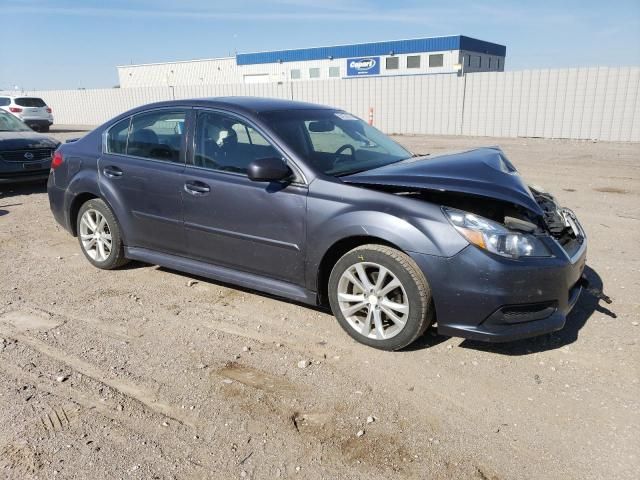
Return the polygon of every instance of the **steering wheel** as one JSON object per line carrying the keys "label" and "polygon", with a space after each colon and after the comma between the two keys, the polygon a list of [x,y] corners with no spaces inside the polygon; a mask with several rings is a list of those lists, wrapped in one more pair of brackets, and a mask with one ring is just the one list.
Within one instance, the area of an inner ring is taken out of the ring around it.
{"label": "steering wheel", "polygon": [[348,149],[351,150],[351,156],[353,160],[355,160],[356,150],[354,146],[350,144],[344,144],[337,149],[334,154],[335,156],[334,165],[340,161],[341,161],[340,154],[344,151]]}

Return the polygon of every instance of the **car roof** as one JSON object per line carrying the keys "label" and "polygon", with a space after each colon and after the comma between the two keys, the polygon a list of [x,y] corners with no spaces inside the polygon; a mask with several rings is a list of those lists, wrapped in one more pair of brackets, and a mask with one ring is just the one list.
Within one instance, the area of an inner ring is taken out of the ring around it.
{"label": "car roof", "polygon": [[227,97],[218,97],[198,98],[179,100],[160,102],[149,104],[136,108],[132,113],[137,113],[149,109],[162,107],[183,106],[215,107],[232,110],[243,111],[248,113],[255,114],[272,111],[311,109],[329,109],[334,110],[334,108],[315,104],[276,98],[255,97],[243,96],[231,96]]}
{"label": "car roof", "polygon": [[29,95],[25,95],[5,94],[1,94],[0,92],[0,97],[16,99],[14,98],[35,98],[42,99],[42,97],[38,97]]}

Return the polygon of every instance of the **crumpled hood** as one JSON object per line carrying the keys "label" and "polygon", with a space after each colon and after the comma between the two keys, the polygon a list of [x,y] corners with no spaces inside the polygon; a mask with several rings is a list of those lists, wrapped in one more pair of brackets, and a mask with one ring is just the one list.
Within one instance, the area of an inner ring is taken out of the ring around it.
{"label": "crumpled hood", "polygon": [[39,148],[56,148],[60,142],[50,137],[34,132],[24,131],[26,132],[0,132],[0,152],[5,151]]}
{"label": "crumpled hood", "polygon": [[422,190],[458,192],[501,200],[519,205],[539,215],[543,213],[530,191],[515,168],[508,160],[499,147],[486,147],[458,153],[411,158],[394,164],[342,177],[341,180],[347,183],[366,185],[382,185]]}

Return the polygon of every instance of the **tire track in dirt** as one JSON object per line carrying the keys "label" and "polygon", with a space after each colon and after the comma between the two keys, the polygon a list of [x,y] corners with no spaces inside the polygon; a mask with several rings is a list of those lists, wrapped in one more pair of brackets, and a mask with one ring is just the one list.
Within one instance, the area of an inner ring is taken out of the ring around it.
{"label": "tire track in dirt", "polygon": [[16,332],[15,329],[0,325],[0,333],[5,337],[10,338],[27,346],[50,358],[68,366],[72,369],[119,392],[124,396],[143,404],[146,408],[167,418],[192,428],[196,428],[196,422],[191,416],[183,413],[177,408],[160,399],[155,393],[139,385],[120,379],[110,378],[98,368],[81,359],[74,357],[67,353],[49,345],[38,339]]}

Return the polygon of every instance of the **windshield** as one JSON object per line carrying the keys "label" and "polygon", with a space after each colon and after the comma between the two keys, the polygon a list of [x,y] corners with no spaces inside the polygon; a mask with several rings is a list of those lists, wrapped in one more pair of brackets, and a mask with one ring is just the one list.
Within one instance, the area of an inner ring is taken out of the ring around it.
{"label": "windshield", "polygon": [[14,116],[1,110],[0,111],[0,131],[6,132],[9,131],[30,131],[32,130]]}
{"label": "windshield", "polygon": [[277,134],[301,157],[309,162],[324,174],[335,176],[340,176],[380,167],[411,157],[411,153],[382,133],[356,117],[343,111],[312,109],[267,112],[262,115]]}

